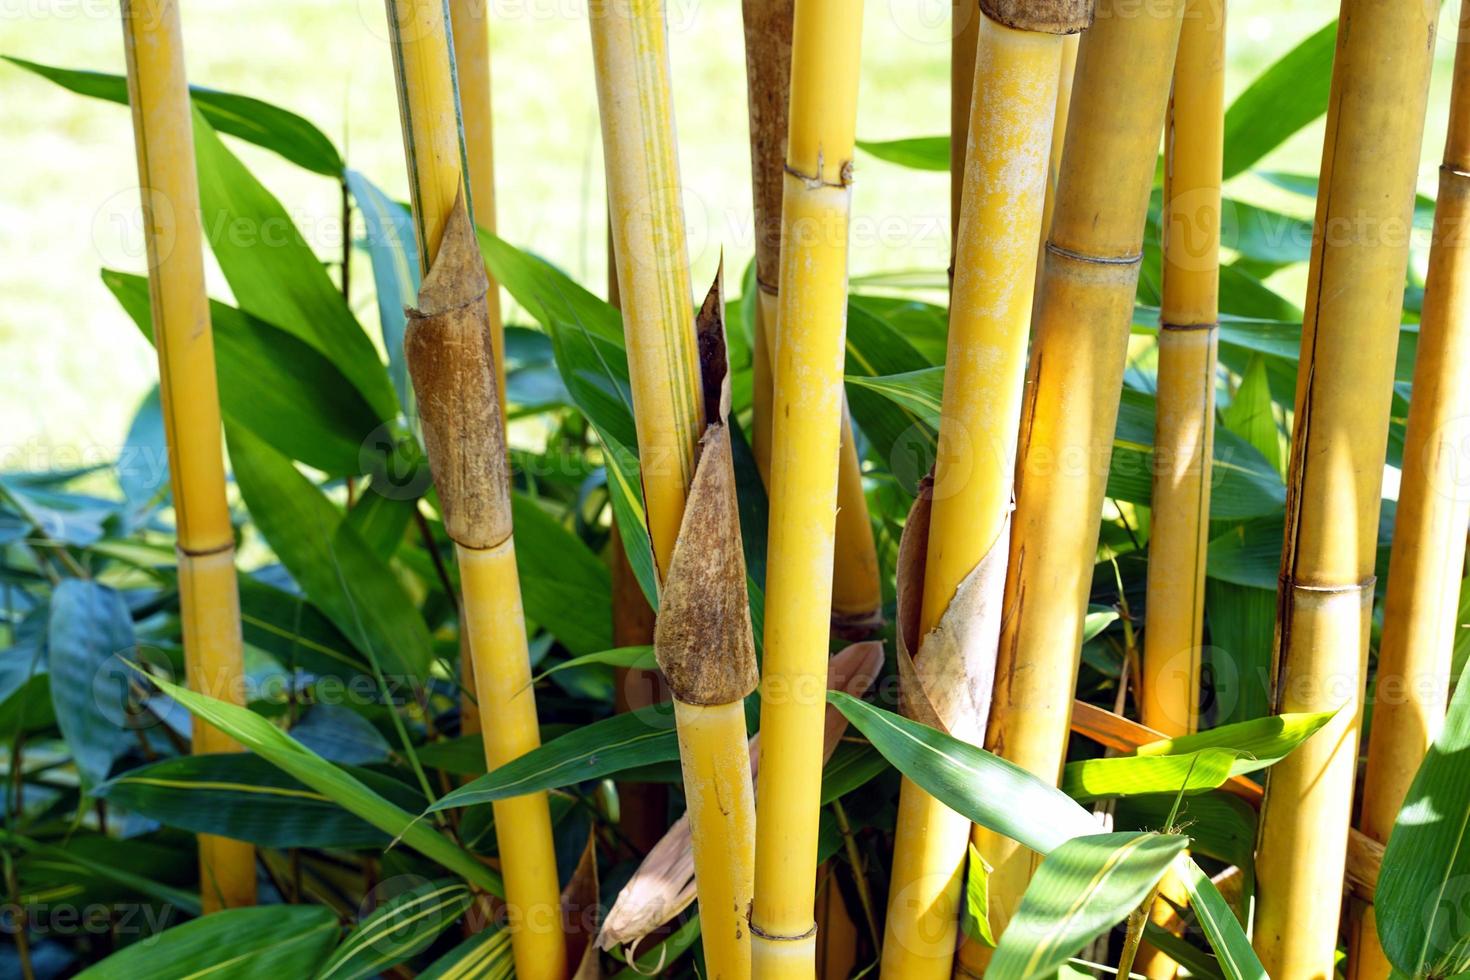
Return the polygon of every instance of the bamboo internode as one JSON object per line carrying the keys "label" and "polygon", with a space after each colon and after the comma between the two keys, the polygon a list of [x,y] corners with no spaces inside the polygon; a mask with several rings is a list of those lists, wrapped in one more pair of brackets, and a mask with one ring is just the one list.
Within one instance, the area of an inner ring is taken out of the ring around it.
{"label": "bamboo internode", "polygon": [[1153,481],[1142,686],[1140,703],[1142,723],[1174,737],[1197,730],[1206,548],[1209,523],[1218,315],[1218,283],[1224,94],[1224,0],[1188,0],[1181,33],[1165,137],[1165,187],[1163,221],[1163,275]]}
{"label": "bamboo internode", "polygon": [[[1466,420],[1470,417],[1470,249],[1465,248],[1464,229],[1470,218],[1470,2],[1461,5],[1448,130],[1443,158],[1405,443],[1375,687],[1374,712],[1358,829],[1385,845],[1418,768],[1442,724],[1452,677],[1452,664],[1470,501],[1464,482]],[[1378,942],[1372,906],[1364,906],[1354,916],[1349,975],[1362,980],[1385,980],[1391,970]]]}
{"label": "bamboo internode", "polygon": [[[404,349],[421,411],[426,445],[449,537],[455,542],[461,581],[464,632],[468,635],[487,765],[492,770],[538,746],[539,734],[512,529],[508,459],[498,388],[487,297],[490,287],[479,253],[465,191],[464,159],[450,37],[443,5],[427,0],[389,0],[388,11],[413,210],[424,276],[417,311],[411,311]],[[493,803],[517,976],[560,980],[565,974],[566,951],[561,924],[559,883],[547,795],[539,792]]]}
{"label": "bamboo internode", "polygon": [[[1047,247],[1021,422],[1014,517],[994,702],[986,746],[1049,781],[1060,777],[1069,719],[1141,254],[1143,230],[1184,1],[1153,4],[1144,12],[1122,0],[1101,0],[1094,25],[1081,40],[1051,234]],[[1015,910],[1036,857],[1009,839],[981,832],[982,855],[995,869],[991,879],[992,926],[1000,927]]]}
{"label": "bamboo internode", "polygon": [[[769,487],[772,395],[772,366],[780,282],[781,206],[788,121],[793,0],[743,0],[745,31],[758,296],[753,364],[752,451],[763,480]],[[842,425],[837,518],[833,574],[832,615],[834,632],[855,638],[865,635],[880,623],[882,598],[879,568],[867,501],[850,418],[844,405]]]}
{"label": "bamboo internode", "polygon": [[[967,147],[963,150],[964,180],[951,292],[950,328],[918,634],[925,638],[941,621],[961,585],[989,555],[997,556],[986,579],[993,589],[992,608],[998,614],[1003,584],[1014,458],[1031,315],[1037,242],[1040,238],[1065,35],[1041,30],[1007,27],[976,10],[975,50],[971,55],[972,105]],[[970,822],[905,780],[901,794],[882,963],[883,976],[897,978],[947,977],[952,972],[958,925],[959,896],[970,837]],[[966,623],[963,655],[975,673],[993,677],[996,616],[991,623]],[[957,737],[983,742],[988,704],[980,704],[976,717],[941,719]],[[1066,27],[1079,32],[1091,17],[1090,4],[1077,4],[1077,18]],[[937,653],[920,646],[918,666]]]}
{"label": "bamboo internode", "polygon": [[[234,557],[234,538],[225,491],[220,410],[208,297],[205,288],[203,246],[190,99],[187,84],[178,4],[167,0],[124,0],[121,8],[140,188],[145,222],[153,337],[159,361],[161,402],[167,442],[176,525],[182,633],[187,679],[193,689],[240,705],[244,700],[241,625]],[[256,894],[254,848],[246,842],[200,834],[201,902],[205,911],[255,904]],[[235,741],[197,718],[193,722],[193,752],[239,751]]]}
{"label": "bamboo internode", "polygon": [[842,417],[848,241],[862,12],[855,0],[797,0],[794,22],[790,112],[782,210],[781,288],[774,351],[773,419],[764,670],[762,680],[762,756],[759,780],[755,892],[751,915],[754,976],[811,978],[815,970],[814,902],[827,656]]}
{"label": "bamboo internode", "polygon": [[1278,608],[1274,709],[1279,712],[1338,710],[1330,724],[1268,773],[1258,856],[1259,891],[1254,946],[1272,977],[1331,977],[1334,963],[1368,651],[1378,519],[1411,219],[1438,5],[1434,0],[1343,0],[1339,21],[1301,347]]}

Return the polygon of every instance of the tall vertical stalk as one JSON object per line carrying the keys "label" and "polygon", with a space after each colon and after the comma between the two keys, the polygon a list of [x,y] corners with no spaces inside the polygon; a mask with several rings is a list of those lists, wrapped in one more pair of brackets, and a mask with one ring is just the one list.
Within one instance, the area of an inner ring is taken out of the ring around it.
{"label": "tall vertical stalk", "polygon": [[[514,549],[507,454],[486,297],[490,288],[477,247],[465,189],[464,158],[450,37],[443,4],[437,0],[387,0],[409,181],[424,282],[404,343],[407,359],[423,418],[425,439],[449,537],[455,542],[463,596],[463,630],[468,634],[487,764],[491,771],[538,746],[539,733]],[[566,955],[560,918],[560,892],[547,795],[539,792],[493,803],[517,975],[529,978],[563,978]]]}
{"label": "tall vertical stalk", "polygon": [[950,179],[951,275],[959,245],[959,233],[965,177],[965,162],[972,111],[973,83],[981,17],[975,0],[952,0],[950,82]]}
{"label": "tall vertical stalk", "polygon": [[[1082,38],[1037,312],[1021,424],[1012,537],[988,747],[1046,780],[1057,780],[1063,762],[1085,610],[1090,585],[1141,254],[1143,230],[1185,0],[1138,5],[1125,0],[1099,0],[1096,23]],[[981,831],[981,853],[995,870],[991,878],[992,926],[999,928],[1019,903],[1037,857],[1012,841]]]}
{"label": "tall vertical stalk", "polygon": [[[1198,730],[1206,549],[1208,539],[1218,338],[1218,297],[1225,60],[1225,0],[1187,0],[1165,127],[1162,302],[1158,346],[1157,404],[1146,608],[1140,697],[1141,722],[1172,737]],[[1138,970],[1153,980],[1173,978],[1178,965],[1146,940],[1139,948]],[[1149,914],[1161,925],[1174,917],[1173,906],[1161,896],[1152,900]],[[1166,895],[1178,888],[1168,877],[1160,889]]]}
{"label": "tall vertical stalk", "polygon": [[[743,918],[751,897],[754,854],[754,804],[742,701],[755,685],[754,650],[739,650],[737,641],[715,645],[699,658],[690,650],[689,621],[705,615],[704,628],[749,633],[742,569],[725,602],[710,602],[691,580],[710,577],[695,570],[700,561],[722,554],[727,571],[732,565],[731,551],[714,546],[720,531],[698,520],[710,500],[723,496],[713,481],[728,476],[733,501],[725,402],[705,391],[690,302],[688,260],[674,129],[663,6],[656,0],[594,5],[590,17],[619,299],[623,314],[649,531],[662,591],[654,645],[673,692],[701,910],[703,947],[710,976],[737,979],[750,973],[750,935]],[[722,298],[718,282],[701,315],[711,326],[708,347],[724,357]],[[723,439],[724,455],[700,453],[701,437]],[[737,521],[733,556],[739,557]]]}
{"label": "tall vertical stalk", "polygon": [[[952,286],[945,378],[918,636],[927,637],[940,623],[962,583],[993,555],[983,579],[993,614],[988,623],[954,624],[970,668],[988,680],[994,674],[994,646],[1004,578],[1015,450],[1031,318],[1037,243],[1040,237],[1065,35],[1084,29],[1091,17],[1091,4],[1082,0],[1061,5],[982,3],[970,14],[975,22],[970,121],[957,132],[969,132]],[[953,968],[962,875],[970,838],[970,822],[906,780],[902,786],[882,964],[883,977],[899,978],[948,977]],[[952,735],[983,743],[988,703],[980,703],[970,716],[942,718]],[[916,668],[923,671],[932,652],[921,642]]]}
{"label": "tall vertical stalk", "polygon": [[[177,529],[178,573],[186,675],[192,689],[242,704],[242,641],[233,534],[226,497],[221,438],[221,421],[208,298],[205,288],[202,234],[192,124],[178,4],[167,0],[123,0],[121,10],[139,177],[145,221],[153,336],[159,362],[161,395]],[[256,894],[254,848],[246,842],[200,834],[201,901],[205,911],[255,904]],[[196,718],[193,727],[193,752],[239,751],[233,739]]]}
{"label": "tall vertical stalk", "polygon": [[[1470,3],[1462,2],[1446,139],[1416,359],[1377,668],[1376,691],[1359,830],[1385,844],[1415,774],[1441,726],[1447,703],[1470,504],[1463,485],[1465,424],[1470,415],[1470,253],[1462,234],[1470,215]],[[1360,980],[1385,980],[1391,971],[1377,939],[1372,906],[1364,906],[1353,924],[1349,974]]]}
{"label": "tall vertical stalk", "polygon": [[1274,709],[1279,712],[1338,710],[1330,724],[1268,773],[1257,860],[1259,890],[1254,945],[1268,973],[1281,977],[1331,977],[1334,964],[1368,652],[1378,518],[1413,203],[1438,7],[1436,0],[1343,0],[1338,29],[1301,344],[1276,631]]}
{"label": "tall vertical stalk", "polygon": [[[772,390],[772,362],[780,281],[781,207],[788,120],[794,0],[743,0],[748,89],[757,282],[759,289],[753,359],[754,393],[752,448],[760,473],[769,487]],[[864,635],[879,622],[881,599],[880,576],[867,501],[849,415],[845,407],[843,412],[833,579],[832,614],[834,629],[847,636]]]}
{"label": "tall vertical stalk", "polygon": [[828,635],[841,436],[848,243],[862,14],[857,0],[797,0],[794,17],[790,110],[782,208],[781,286],[775,339],[769,534],[755,888],[751,917],[754,976],[811,978],[815,970],[814,903]]}
{"label": "tall vertical stalk", "polygon": [[[490,50],[487,13],[489,0],[449,0],[454,54],[466,160],[468,168],[468,194],[472,213],[478,226],[492,232],[496,231],[496,199],[494,173],[493,124]],[[492,276],[486,297],[501,411],[504,416],[506,395],[504,355],[504,336],[498,287]]]}
{"label": "tall vertical stalk", "polygon": [[1206,545],[1208,534],[1218,322],[1218,282],[1224,91],[1224,0],[1187,0],[1166,127],[1163,232],[1163,273],[1153,483],[1140,719],[1146,725],[1173,737],[1197,730]]}

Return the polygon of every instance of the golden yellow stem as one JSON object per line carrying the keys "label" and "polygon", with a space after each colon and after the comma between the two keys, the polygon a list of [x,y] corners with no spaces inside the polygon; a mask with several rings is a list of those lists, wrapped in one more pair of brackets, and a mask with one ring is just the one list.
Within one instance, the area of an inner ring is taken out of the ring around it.
{"label": "golden yellow stem", "polygon": [[1070,110],[1080,34],[1065,36],[1060,67],[1052,140],[1048,170],[1048,179],[1036,265],[1036,288],[1038,292],[1045,265],[1045,245],[1050,232],[1055,203],[1055,191],[1060,172],[1066,132]]}
{"label": "golden yellow stem", "polygon": [[[220,413],[208,299],[205,287],[203,248],[192,123],[178,5],[167,0],[123,0],[122,13],[129,90],[145,225],[153,335],[159,362],[161,395],[176,518],[181,620],[187,679],[192,689],[239,704],[243,703],[242,642],[232,529],[225,492]],[[205,911],[254,904],[257,895],[253,846],[232,839],[200,835],[201,900]],[[239,751],[239,746],[224,734],[195,718],[192,749],[197,753]]]}
{"label": "golden yellow stem", "polygon": [[753,890],[752,844],[755,830],[751,771],[743,700],[717,705],[693,705],[674,699],[684,785],[691,829],[707,976],[715,980],[745,980],[750,976],[751,942],[744,920]]}
{"label": "golden yellow stem", "polygon": [[[496,201],[494,175],[492,92],[487,0],[449,0],[455,62],[458,84],[471,209],[479,227],[496,232]],[[504,416],[506,394],[504,358],[504,337],[498,286],[492,278],[486,298],[490,316],[490,332],[497,375],[500,409]]]}
{"label": "golden yellow stem", "polygon": [[[708,421],[712,432],[724,425],[724,418],[707,418],[690,297],[688,263],[673,119],[663,7],[655,0],[594,6],[591,21],[619,299],[623,313],[649,533],[664,592],[655,644],[671,683],[668,636],[678,634],[683,606],[673,602],[676,589],[688,586],[669,576],[686,554],[676,550],[695,472],[696,444]],[[750,936],[742,919],[750,901],[754,844],[754,804],[743,711],[743,692],[727,692],[712,701],[692,698],[682,679],[674,686],[675,708],[702,920],[702,940],[709,976],[741,980],[750,973]],[[712,296],[720,345],[724,342],[719,289]],[[744,575],[736,583],[734,605],[744,603]],[[720,459],[708,458],[708,465],[730,468],[728,449]],[[749,677],[754,684],[753,650]]]}
{"label": "golden yellow stem", "polygon": [[1158,389],[1141,706],[1142,723],[1174,737],[1197,730],[1205,563],[1211,479],[1218,314],[1218,280],[1224,89],[1224,0],[1188,0],[1181,33],[1166,131],[1163,292],[1159,338]]}
{"label": "golden yellow stem", "polygon": [[[977,10],[972,72],[973,97],[967,150],[951,297],[950,327],[919,632],[923,637],[938,624],[960,584],[1001,539],[1010,510],[1014,455],[1030,324],[1036,244],[1040,235],[1064,34],[1034,29],[1012,29]],[[902,786],[882,964],[884,978],[949,977],[953,967],[962,876],[970,837],[970,822],[907,781]],[[985,719],[975,719],[972,732],[983,732]]]}
{"label": "golden yellow stem", "polygon": [[[772,396],[771,354],[774,348],[780,278],[781,205],[788,120],[793,0],[744,0],[754,211],[757,280],[759,287],[754,344],[752,451],[763,479],[769,487]],[[847,637],[865,635],[878,624],[882,599],[879,569],[867,502],[849,414],[844,406],[843,414],[833,577],[832,615],[834,629]]]}
{"label": "golden yellow stem", "polygon": [[[1225,63],[1225,0],[1187,0],[1174,70],[1173,89],[1166,118],[1163,232],[1163,292],[1158,347],[1157,404],[1145,627],[1139,697],[1142,723],[1173,737],[1197,731],[1201,672],[1206,548],[1208,539],[1218,330],[1218,286]],[[1136,970],[1153,980],[1171,980],[1178,965],[1146,940],[1140,947]],[[1159,896],[1148,913],[1161,927],[1176,917],[1171,903]],[[1161,885],[1161,896],[1176,897],[1183,887],[1171,872]]]}
{"label": "golden yellow stem", "polygon": [[794,22],[790,112],[782,223],[781,289],[774,356],[774,394],[764,674],[762,680],[762,753],[758,807],[755,898],[751,913],[754,976],[812,978],[815,970],[814,900],[828,636],[840,452],[848,243],[862,11],[856,0],[797,0]]}
{"label": "golden yellow stem", "polygon": [[959,231],[965,182],[965,161],[972,110],[973,84],[981,16],[975,0],[952,0],[950,87],[950,170],[951,276],[959,242]]}
{"label": "golden yellow stem", "polygon": [[668,56],[662,4],[655,0],[593,5],[590,19],[601,119],[611,227],[629,364],[646,510],[654,557],[661,575],[668,569],[694,467],[695,446],[704,425],[694,333],[687,251],[668,72]]}
{"label": "golden yellow stem", "polygon": [[[1090,586],[1140,260],[1144,224],[1184,2],[1153,3],[1143,12],[1127,0],[1099,0],[1095,25],[1081,39],[1051,235],[1047,246],[1020,431],[1016,500],[994,702],[986,746],[1044,779],[1057,780],[1063,762],[1085,609]],[[991,878],[992,926],[998,929],[1014,913],[1037,857],[1014,842],[994,834],[979,833],[980,851],[995,870]]]}
{"label": "golden yellow stem", "polygon": [[[455,541],[461,581],[464,632],[468,635],[487,765],[492,770],[539,746],[539,734],[512,533],[506,447],[492,350],[483,349],[489,329],[488,296],[448,311],[468,334],[416,332],[434,323],[427,310],[411,323],[406,345],[416,389],[432,384],[444,390],[419,391],[428,449],[450,537]],[[414,217],[425,281],[419,304],[425,306],[447,227],[457,218],[461,248],[470,247],[463,150],[449,30],[443,5],[435,0],[388,0],[388,15]],[[560,980],[564,976],[566,954],[560,915],[560,893],[547,797],[541,792],[493,804],[517,976]],[[478,350],[465,341],[478,336]]]}
{"label": "golden yellow stem", "polygon": [[1340,711],[1326,727],[1269,773],[1261,820],[1254,946],[1272,977],[1315,978],[1333,975],[1369,641],[1378,517],[1412,208],[1439,4],[1433,0],[1344,0],[1341,7],[1307,294],[1296,399],[1275,656],[1275,711]]}
{"label": "golden yellow stem", "polygon": [[[1461,484],[1465,419],[1470,416],[1470,255],[1460,232],[1470,218],[1470,63],[1470,5],[1462,2],[1448,123],[1406,436],[1375,689],[1375,704],[1358,829],[1373,839],[1385,844],[1417,770],[1442,723],[1451,679],[1452,654],[1470,500]],[[1362,905],[1352,923],[1349,974],[1355,980],[1384,980],[1391,972],[1378,940],[1372,905]]]}

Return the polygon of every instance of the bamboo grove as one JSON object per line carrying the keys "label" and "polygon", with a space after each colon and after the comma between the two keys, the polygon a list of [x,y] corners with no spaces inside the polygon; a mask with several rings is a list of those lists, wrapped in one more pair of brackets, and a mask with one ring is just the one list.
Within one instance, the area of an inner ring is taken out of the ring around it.
{"label": "bamboo grove", "polygon": [[[519,138],[491,108],[496,9],[470,0],[386,0],[374,73],[393,79],[407,203],[378,188],[305,118],[254,98],[187,84],[181,19],[208,15],[168,0],[123,0],[125,76],[6,61],[76,93],[130,106],[147,274],[103,269],[102,281],[157,353],[158,387],[131,425],[128,448],[162,453],[168,476],[145,486],[118,461],[114,499],[95,489],[106,472],[0,472],[0,575],[5,591],[0,720],[9,751],[2,870],[14,915],[4,962],[20,977],[707,977],[724,980],[1092,977],[1430,980],[1470,971],[1470,931],[1460,909],[1470,856],[1470,686],[1467,449],[1470,444],[1470,2],[1342,0],[1336,18],[1227,100],[1234,31],[1227,0],[954,0],[948,38],[948,134],[871,142],[859,94],[888,10],[856,0],[742,0],[745,128],[750,197],[727,203],[749,233],[702,257],[684,206],[708,174],[680,167],[678,45],[662,0],[595,1],[584,10],[606,202],[607,298],[499,235]],[[921,277],[852,274],[863,220],[910,204],[865,199],[863,175],[887,166],[948,177],[948,266]],[[324,259],[302,238],[252,243],[219,229],[293,220],[220,134],[341,185],[341,255]],[[100,897],[160,913],[141,933],[118,920],[80,937],[45,927],[48,902]],[[1437,32],[1454,48],[1439,185],[1428,194]],[[1315,133],[1316,176],[1271,169],[1271,154]],[[208,295],[214,265],[232,300]]]}

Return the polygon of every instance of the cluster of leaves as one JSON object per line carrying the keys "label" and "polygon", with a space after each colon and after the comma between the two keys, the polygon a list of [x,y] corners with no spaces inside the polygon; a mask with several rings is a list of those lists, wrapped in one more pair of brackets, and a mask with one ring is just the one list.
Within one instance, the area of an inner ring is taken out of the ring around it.
{"label": "cluster of leaves", "polygon": [[[205,232],[235,301],[212,304],[221,397],[244,557],[239,582],[247,668],[245,708],[190,693],[184,681],[162,418],[156,393],[143,402],[114,467],[0,475],[0,583],[9,647],[0,652],[0,740],[10,746],[2,856],[17,925],[3,954],[38,976],[62,975],[90,962],[93,976],[187,975],[206,968],[235,975],[366,977],[403,966],[424,975],[509,975],[506,930],[469,930],[478,892],[499,893],[491,801],[537,789],[551,789],[559,865],[568,876],[591,846],[606,907],[640,857],[619,834],[613,781],[678,784],[678,744],[663,712],[613,713],[615,668],[651,664],[647,648],[613,648],[608,553],[613,522],[645,595],[654,594],[619,313],[546,261],[482,232],[486,262],[531,322],[506,328],[508,399],[516,437],[514,519],[544,747],[487,775],[477,735],[462,735],[455,571],[418,441],[400,340],[419,276],[408,210],[344,163],[333,143],[300,116],[244,96],[195,89],[195,136]],[[1226,201],[1220,376],[1207,605],[1212,731],[1113,758],[1077,739],[1060,789],[871,702],[832,695],[855,729],[824,772],[821,850],[829,886],[870,926],[859,945],[867,963],[874,952],[900,771],[963,814],[1048,856],[995,953],[995,976],[1045,976],[1088,969],[1077,953],[1121,922],[1173,867],[1192,897],[1182,938],[1151,927],[1149,937],[1200,977],[1263,977],[1241,926],[1252,892],[1256,812],[1226,785],[1279,760],[1323,724],[1323,716],[1268,718],[1267,684],[1301,313],[1264,279],[1307,258],[1311,224],[1237,200]],[[889,601],[897,542],[917,481],[933,461],[947,317],[944,309],[899,286],[935,284],[930,272],[855,282],[848,315],[847,378]],[[1112,708],[1136,662],[1146,572],[1160,251],[1157,206],[1151,215],[1078,697]],[[1445,888],[1467,859],[1459,847],[1470,791],[1463,753],[1470,707],[1458,696],[1447,734],[1424,769],[1385,860],[1378,915],[1387,950],[1407,976],[1439,976],[1456,967],[1466,940]],[[361,217],[378,321],[368,330],[280,205],[219,136],[256,143],[344,187]],[[1226,178],[1241,174],[1324,110],[1335,25],[1328,25],[1267,71],[1233,104],[1226,121]],[[235,837],[259,846],[262,907],[201,917],[194,834]],[[760,639],[766,522],[764,492],[738,425],[735,452],[755,636]],[[729,313],[736,422],[749,419],[754,289],[750,271]],[[684,976],[699,972],[696,914],[619,968]],[[907,167],[948,169],[946,139],[865,144],[871,155]],[[125,103],[121,77],[15,62],[79,94]],[[1419,283],[1409,282],[1391,454],[1397,460],[1413,356]],[[103,280],[145,335],[151,326],[144,278],[103,269]],[[247,753],[189,756],[191,715],[229,731]],[[983,862],[970,862],[965,928],[988,942]],[[1305,200],[1316,192],[1313,177],[1254,171]],[[1208,872],[1239,868],[1239,899],[1227,903]],[[1083,803],[1109,800],[1115,830],[1105,835]],[[238,229],[289,229],[264,243]],[[1392,502],[1384,501],[1383,559],[1392,526]],[[56,910],[98,910],[84,924]]]}

